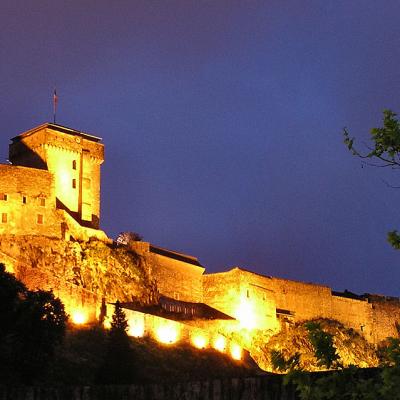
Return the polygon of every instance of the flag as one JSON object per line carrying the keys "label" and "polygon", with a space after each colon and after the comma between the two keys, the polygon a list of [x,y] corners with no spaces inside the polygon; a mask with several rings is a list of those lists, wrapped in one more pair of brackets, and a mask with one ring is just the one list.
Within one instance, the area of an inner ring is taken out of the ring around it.
{"label": "flag", "polygon": [[54,105],[55,106],[57,105],[58,101],[58,97],[56,91],[56,89],[54,89],[53,99]]}
{"label": "flag", "polygon": [[57,108],[58,98],[56,90],[56,88],[54,89],[53,98],[53,121],[55,124],[56,120],[56,114]]}

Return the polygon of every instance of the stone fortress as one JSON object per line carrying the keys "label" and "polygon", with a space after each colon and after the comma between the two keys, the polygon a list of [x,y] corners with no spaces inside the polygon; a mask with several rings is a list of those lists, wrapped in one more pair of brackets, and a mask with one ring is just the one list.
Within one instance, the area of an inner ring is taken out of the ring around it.
{"label": "stone fortress", "polygon": [[[83,255],[81,243],[101,242],[112,247],[114,242],[100,229],[100,169],[104,159],[104,147],[100,138],[55,124],[46,123],[12,138],[9,148],[9,165],[0,164],[0,260],[30,288],[52,289],[63,301],[76,324],[100,318],[107,323],[112,309],[104,304],[122,300],[129,322],[129,332],[132,336],[153,335],[168,344],[181,340],[190,341],[198,347],[212,346],[221,351],[230,350],[233,357],[239,358],[243,348],[251,351],[251,337],[260,334],[271,334],[284,330],[294,322],[318,318],[325,318],[339,321],[347,328],[353,328],[370,343],[376,345],[388,337],[398,337],[400,328],[400,299],[366,294],[359,296],[349,292],[336,292],[326,286],[289,280],[257,274],[242,268],[234,268],[226,272],[208,274],[196,257],[161,248],[147,242],[137,241],[130,244],[128,249],[140,262],[149,283],[146,287],[147,301],[131,302],[142,289],[136,280],[123,272],[127,296],[121,294],[109,283],[100,291],[100,284],[89,286],[87,278],[82,277],[83,285],[67,282],[65,266],[62,273],[42,272],[43,253],[52,260],[62,263],[63,256],[55,256],[57,251],[73,254],[73,263],[86,263],[91,270],[99,269],[110,277],[117,263],[110,252],[94,267]],[[20,237],[30,245],[17,245]]]}

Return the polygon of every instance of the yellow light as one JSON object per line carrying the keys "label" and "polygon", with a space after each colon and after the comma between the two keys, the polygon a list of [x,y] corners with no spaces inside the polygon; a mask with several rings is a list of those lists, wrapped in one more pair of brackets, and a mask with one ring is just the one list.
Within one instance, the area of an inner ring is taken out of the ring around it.
{"label": "yellow light", "polygon": [[164,325],[159,327],[156,331],[156,335],[158,340],[162,343],[166,344],[170,344],[175,343],[178,339],[178,333],[177,328],[171,325]]}
{"label": "yellow light", "polygon": [[105,319],[103,323],[104,328],[106,329],[110,329],[111,327],[111,323],[109,319]]}
{"label": "yellow light", "polygon": [[192,338],[192,343],[195,347],[199,349],[203,349],[207,347],[208,342],[207,338],[201,335],[197,335],[193,337]]}
{"label": "yellow light", "polygon": [[242,299],[236,311],[235,315],[236,317],[239,321],[241,327],[250,330],[255,328],[256,326],[256,316],[254,311],[253,306],[248,300],[244,299]]}
{"label": "yellow light", "polygon": [[242,356],[242,350],[240,346],[234,343],[231,346],[230,350],[232,358],[236,360],[241,360]]}
{"label": "yellow light", "polygon": [[143,337],[144,333],[144,325],[136,322],[135,324],[131,323],[129,323],[128,335],[130,336],[137,337]]}
{"label": "yellow light", "polygon": [[81,310],[76,310],[72,312],[71,318],[73,323],[78,325],[85,324],[87,321],[87,315]]}
{"label": "yellow light", "polygon": [[226,340],[222,335],[218,335],[214,340],[213,345],[213,347],[217,350],[221,352],[224,352],[226,348]]}
{"label": "yellow light", "polygon": [[59,178],[60,178],[60,182],[63,187],[65,187],[69,188],[72,181],[71,180],[71,176],[69,172],[65,170],[61,170],[58,174]]}

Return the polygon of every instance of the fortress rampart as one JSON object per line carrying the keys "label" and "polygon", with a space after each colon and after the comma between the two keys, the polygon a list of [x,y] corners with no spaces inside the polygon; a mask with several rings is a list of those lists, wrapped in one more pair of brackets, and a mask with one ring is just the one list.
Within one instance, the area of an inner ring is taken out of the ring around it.
{"label": "fortress rampart", "polygon": [[[205,274],[205,269],[196,257],[162,248],[147,242],[135,242],[118,249],[100,228],[100,168],[104,158],[104,148],[99,138],[55,124],[44,124],[13,138],[10,147],[10,159],[13,165],[0,165],[0,260],[30,288],[51,289],[65,302],[68,311],[81,310],[92,321],[98,316],[103,299],[111,303],[119,300],[153,304],[165,297],[170,308],[186,310],[198,303],[228,316],[227,320],[220,316],[213,319],[197,318],[172,323],[182,332],[181,337],[188,341],[198,331],[211,343],[220,334],[231,337],[243,334],[243,343],[251,345],[251,335],[259,333],[267,337],[296,322],[318,318],[336,320],[360,333],[369,343],[377,344],[389,336],[399,337],[400,315],[400,299],[377,296],[334,292],[327,286],[261,275],[241,268],[234,268],[226,272]],[[147,325],[152,332],[165,322],[162,316],[149,315],[139,310],[132,310],[132,324]]]}
{"label": "fortress rampart", "polygon": [[239,319],[243,318],[241,307],[245,309],[244,318],[248,320],[251,312],[255,313],[253,325],[262,329],[270,329],[274,330],[282,328],[284,321],[289,323],[319,318],[324,318],[337,320],[347,327],[355,330],[363,336],[371,343],[377,344],[388,337],[398,337],[399,333],[400,311],[400,299],[387,299],[382,296],[349,296],[344,293],[333,293],[329,287],[316,284],[300,282],[260,275],[239,268],[235,268],[227,272],[203,275],[204,297],[205,302],[222,311]]}

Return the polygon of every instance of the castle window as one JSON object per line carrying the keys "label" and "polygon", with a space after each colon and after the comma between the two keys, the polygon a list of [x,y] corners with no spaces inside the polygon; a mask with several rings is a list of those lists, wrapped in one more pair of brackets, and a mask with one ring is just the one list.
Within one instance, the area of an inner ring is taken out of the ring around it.
{"label": "castle window", "polygon": [[41,214],[37,214],[37,224],[43,224],[43,215]]}
{"label": "castle window", "polygon": [[72,188],[75,189],[76,187],[76,179],[73,179],[72,182]]}
{"label": "castle window", "polygon": [[0,200],[2,200],[7,201],[8,199],[8,195],[4,193],[0,193]]}
{"label": "castle window", "polygon": [[72,169],[75,170],[77,169],[77,164],[76,160],[73,160],[72,163]]}
{"label": "castle window", "polygon": [[46,199],[44,198],[40,198],[40,206],[44,207],[46,203]]}
{"label": "castle window", "polygon": [[246,293],[247,297],[248,299],[250,297],[250,293],[248,288]]}
{"label": "castle window", "polygon": [[22,202],[23,204],[27,204],[27,196],[22,196]]}
{"label": "castle window", "polygon": [[2,213],[2,217],[1,219],[2,223],[7,223],[8,218],[7,213]]}

